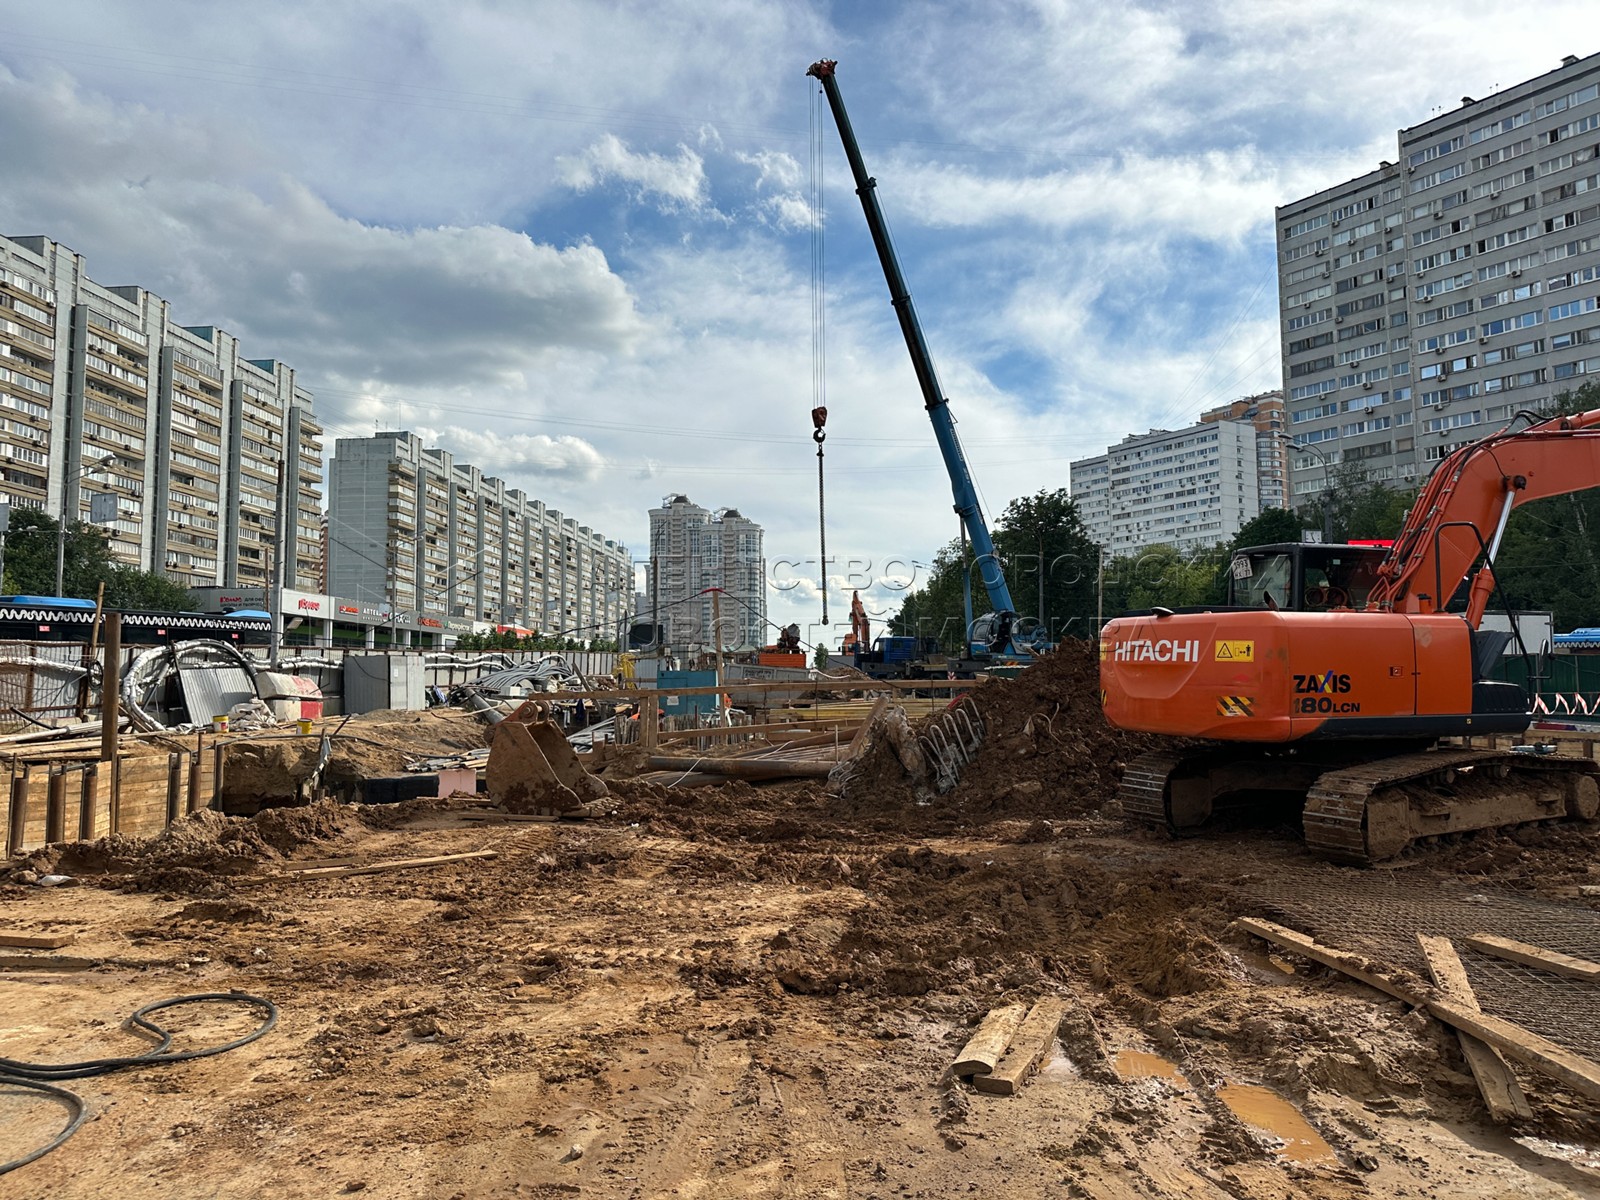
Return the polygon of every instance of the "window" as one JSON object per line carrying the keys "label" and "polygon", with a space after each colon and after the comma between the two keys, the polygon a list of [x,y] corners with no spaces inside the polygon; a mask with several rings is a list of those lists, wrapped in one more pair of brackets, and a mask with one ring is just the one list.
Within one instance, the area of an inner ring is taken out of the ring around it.
{"label": "window", "polygon": [[1531,224],[1507,230],[1488,238],[1480,239],[1475,245],[1476,251],[1480,254],[1524,241],[1536,236],[1539,232],[1539,226]]}
{"label": "window", "polygon": [[1534,177],[1533,168],[1529,167],[1496,178],[1474,186],[1472,190],[1472,199],[1478,199],[1488,196],[1495,199],[1501,192],[1531,181]]}
{"label": "window", "polygon": [[1512,330],[1536,326],[1542,321],[1542,314],[1538,309],[1520,315],[1487,322],[1482,326],[1482,335],[1488,337]]}
{"label": "window", "polygon": [[1410,154],[1407,159],[1407,166],[1415,168],[1427,162],[1462,148],[1465,139],[1460,135],[1456,135],[1450,138]]}
{"label": "window", "polygon": [[1501,290],[1495,293],[1481,297],[1480,307],[1486,309],[1509,303],[1523,301],[1539,295],[1542,290],[1542,284],[1536,281],[1531,283]]}
{"label": "window", "polygon": [[1475,410],[1468,412],[1456,412],[1428,419],[1423,424],[1424,431],[1431,433],[1472,426],[1480,423],[1482,416],[1480,411]]}
{"label": "window", "polygon": [[1286,228],[1283,233],[1284,241],[1315,229],[1326,227],[1330,221],[1328,215],[1324,214],[1319,216],[1308,218]]}
{"label": "window", "polygon": [[1541,199],[1547,205],[1595,190],[1600,186],[1600,172],[1564,183],[1554,188],[1547,189],[1541,193]]}
{"label": "window", "polygon": [[1452,304],[1419,312],[1416,316],[1416,324],[1420,327],[1470,314],[1473,310],[1473,300],[1467,299]]}
{"label": "window", "polygon": [[1415,194],[1461,177],[1468,173],[1469,168],[1467,162],[1460,162],[1414,179],[1410,186],[1410,193]]}
{"label": "window", "polygon": [[1473,129],[1467,135],[1468,144],[1473,145],[1523,126],[1529,123],[1531,116],[1529,109],[1521,112]]}
{"label": "window", "polygon": [[1600,95],[1600,84],[1592,84],[1536,106],[1534,112],[1535,117],[1542,118],[1595,99]]}
{"label": "window", "polygon": [[1552,306],[1549,310],[1549,319],[1552,323],[1575,316],[1595,311],[1600,305],[1600,298],[1594,297],[1586,297],[1563,304]]}
{"label": "window", "polygon": [[1479,170],[1486,169],[1524,154],[1533,148],[1533,139],[1529,137],[1479,156],[1473,159],[1474,167]]}
{"label": "window", "polygon": [[1600,204],[1592,205],[1545,220],[1544,228],[1547,233],[1573,227],[1594,220],[1600,216]]}

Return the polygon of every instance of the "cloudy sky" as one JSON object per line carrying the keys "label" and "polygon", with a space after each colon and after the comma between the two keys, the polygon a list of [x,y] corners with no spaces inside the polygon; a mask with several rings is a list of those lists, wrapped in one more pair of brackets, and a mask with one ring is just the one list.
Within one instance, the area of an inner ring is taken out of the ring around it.
{"label": "cloudy sky", "polygon": [[221,7],[198,0],[57,0],[0,14],[0,233],[49,235],[82,253],[98,282],[140,284],[171,301],[181,323],[219,325],[241,336],[250,354],[294,364],[332,439],[407,427],[646,555],[649,508],[671,492],[761,521],[776,576],[771,615],[818,633],[817,494],[810,416],[815,382],[813,200],[821,177],[832,621],[844,619],[851,587],[873,582],[878,602],[957,531],[947,484],[832,123],[804,71],[818,57],[839,59],[838,78],[990,515],[1015,496],[1067,485],[1068,464],[1134,432],[1192,422],[1201,408],[1279,385],[1272,208],[1393,159],[1396,129],[1600,49],[1591,0],[1533,0],[1511,16],[1503,0],[1340,0],[928,2],[837,6],[793,0],[278,3]]}

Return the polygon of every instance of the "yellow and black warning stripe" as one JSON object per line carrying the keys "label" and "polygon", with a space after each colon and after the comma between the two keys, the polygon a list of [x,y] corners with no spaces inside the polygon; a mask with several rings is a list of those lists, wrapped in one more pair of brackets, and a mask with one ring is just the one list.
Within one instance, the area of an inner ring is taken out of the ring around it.
{"label": "yellow and black warning stripe", "polygon": [[1218,696],[1217,701],[1217,707],[1218,715],[1226,717],[1253,716],[1254,697],[1249,696]]}

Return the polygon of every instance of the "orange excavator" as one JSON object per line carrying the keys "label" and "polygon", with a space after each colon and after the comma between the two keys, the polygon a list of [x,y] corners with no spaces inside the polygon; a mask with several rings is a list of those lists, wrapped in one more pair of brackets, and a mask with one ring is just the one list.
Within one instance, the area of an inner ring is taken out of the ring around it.
{"label": "orange excavator", "polygon": [[1600,486],[1600,410],[1550,418],[1525,412],[1504,429],[1444,456],[1425,483],[1392,548],[1277,546],[1242,550],[1231,560],[1229,603],[1196,609],[1156,609],[1112,620],[1102,631],[1100,674],[1105,717],[1116,727],[1204,741],[1140,756],[1125,771],[1120,798],[1129,818],[1181,832],[1201,826],[1225,803],[1273,798],[1303,802],[1302,823],[1308,848],[1330,860],[1364,864],[1391,857],[1414,842],[1443,834],[1561,818],[1594,821],[1600,813],[1600,763],[1563,757],[1468,748],[1440,740],[1525,730],[1531,722],[1528,697],[1520,686],[1485,677],[1511,635],[1479,628],[1496,586],[1493,563],[1512,509],[1526,501]]}
{"label": "orange excavator", "polygon": [[854,591],[852,595],[850,616],[851,630],[843,639],[841,645],[841,654],[852,655],[858,650],[865,651],[871,647],[870,624],[858,591]]}

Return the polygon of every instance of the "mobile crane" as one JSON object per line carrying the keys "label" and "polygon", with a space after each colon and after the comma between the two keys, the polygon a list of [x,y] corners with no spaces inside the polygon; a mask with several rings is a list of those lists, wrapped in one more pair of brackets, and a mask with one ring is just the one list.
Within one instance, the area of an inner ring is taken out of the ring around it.
{"label": "mobile crane", "polygon": [[[1100,670],[1104,714],[1115,727],[1207,741],[1138,757],[1125,771],[1120,798],[1127,817],[1180,832],[1201,826],[1224,799],[1272,794],[1303,798],[1302,825],[1308,848],[1331,860],[1364,864],[1393,856],[1415,841],[1443,834],[1561,818],[1594,821],[1600,813],[1600,764],[1586,760],[1444,745],[1439,739],[1524,731],[1530,723],[1528,696],[1519,685],[1485,678],[1509,636],[1478,628],[1496,586],[1493,565],[1511,511],[1526,501],[1600,486],[1599,409],[1572,416],[1519,415],[1510,425],[1445,456],[1429,476],[1387,555],[1352,557],[1340,582],[1307,576],[1308,546],[1263,547],[1234,556],[1230,605],[1135,614],[1109,622],[1101,633]],[[1447,611],[1466,583],[1463,612]]]}
{"label": "mobile crane", "polygon": [[835,60],[819,60],[806,73],[820,82],[839,132],[896,313],[940,452],[951,481],[955,508],[971,542],[992,611],[973,620],[967,632],[968,652],[976,658],[1025,661],[1048,647],[1048,631],[1041,625],[1030,625],[1018,617],[981,508],[975,486],[914,307],[903,277],[876,195],[876,180],[868,174],[837,84]]}

